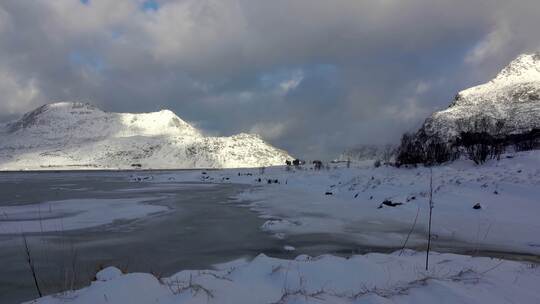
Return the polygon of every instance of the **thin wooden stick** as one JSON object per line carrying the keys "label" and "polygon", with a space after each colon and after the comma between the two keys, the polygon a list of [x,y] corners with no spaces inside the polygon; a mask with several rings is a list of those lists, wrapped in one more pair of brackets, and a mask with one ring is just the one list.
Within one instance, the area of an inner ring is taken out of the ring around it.
{"label": "thin wooden stick", "polygon": [[23,238],[26,256],[27,258],[27,262],[30,268],[32,274],[36,289],[38,293],[39,297],[42,297],[42,293],[39,286],[37,277],[33,260],[32,260],[29,247],[27,241],[26,236],[23,234],[22,236]]}
{"label": "thin wooden stick", "polygon": [[427,272],[428,269],[429,261],[429,255],[431,244],[431,234],[432,218],[433,202],[432,197],[433,199],[433,175],[432,168],[430,168],[430,185],[429,206],[429,214],[428,235],[428,240],[426,256],[426,262],[425,266]]}

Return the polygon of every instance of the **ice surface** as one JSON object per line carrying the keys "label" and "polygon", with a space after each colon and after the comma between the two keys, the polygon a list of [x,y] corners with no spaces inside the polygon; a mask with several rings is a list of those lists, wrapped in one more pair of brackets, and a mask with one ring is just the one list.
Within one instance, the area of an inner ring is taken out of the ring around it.
{"label": "ice surface", "polygon": [[0,234],[36,233],[53,231],[57,232],[87,228],[110,224],[118,220],[131,220],[144,217],[154,213],[165,212],[169,209],[165,206],[153,205],[144,202],[155,200],[157,197],[149,198],[107,199],[73,199],[58,201],[53,201],[37,204],[9,206],[0,206]]}

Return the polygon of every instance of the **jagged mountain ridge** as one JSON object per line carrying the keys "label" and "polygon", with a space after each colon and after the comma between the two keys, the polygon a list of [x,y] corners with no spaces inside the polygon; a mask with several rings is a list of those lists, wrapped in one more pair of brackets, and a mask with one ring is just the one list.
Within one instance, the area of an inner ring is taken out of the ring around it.
{"label": "jagged mountain ridge", "polygon": [[507,135],[512,134],[522,134],[540,128],[540,53],[520,55],[507,66],[492,80],[487,83],[467,89],[458,93],[452,104],[446,109],[435,113],[427,119],[420,131],[429,137],[436,136],[446,141],[450,141],[458,136],[460,132],[474,131],[474,123],[480,119],[486,119],[492,123],[500,122],[502,126],[498,133]]}
{"label": "jagged mountain ridge", "polygon": [[272,147],[255,134],[240,134],[228,137],[208,137],[181,119],[169,110],[141,114],[105,112],[94,106],[82,103],[63,102],[45,105],[24,115],[20,120],[0,126],[0,170],[39,169],[85,169],[89,168],[108,169],[127,169],[139,164],[144,168],[164,169],[175,168],[217,168],[254,167],[280,165],[292,157],[282,150]]}

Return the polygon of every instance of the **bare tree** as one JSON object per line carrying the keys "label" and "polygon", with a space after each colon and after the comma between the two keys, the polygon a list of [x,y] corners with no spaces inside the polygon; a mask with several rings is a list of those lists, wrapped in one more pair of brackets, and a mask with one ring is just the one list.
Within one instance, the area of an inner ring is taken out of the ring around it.
{"label": "bare tree", "polygon": [[381,156],[382,160],[385,165],[390,163],[396,151],[394,145],[390,144],[385,144],[382,150]]}

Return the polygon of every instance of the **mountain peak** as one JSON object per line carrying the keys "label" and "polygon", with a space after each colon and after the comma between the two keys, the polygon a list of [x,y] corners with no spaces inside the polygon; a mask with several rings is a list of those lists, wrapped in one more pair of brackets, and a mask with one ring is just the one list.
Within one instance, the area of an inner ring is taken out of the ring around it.
{"label": "mountain peak", "polygon": [[61,102],[49,103],[44,106],[50,109],[68,109],[66,110],[75,109],[96,109],[96,107],[89,103],[78,102],[62,101]]}
{"label": "mountain peak", "polygon": [[122,113],[106,112],[91,104],[78,102],[58,102],[44,105],[23,115],[21,119],[8,125],[8,132],[12,133],[25,131],[30,134],[42,134],[50,139],[58,139],[68,135],[83,138],[121,137],[141,135],[148,136],[199,136],[200,132],[169,110],[162,110],[157,112],[141,113]]}
{"label": "mountain peak", "polygon": [[40,121],[44,119],[44,116],[55,115],[72,111],[84,112],[95,111],[101,111],[90,104],[78,102],[57,102],[55,103],[46,104],[24,114],[22,118],[15,122],[8,124],[9,131],[14,132],[18,130],[38,125]]}
{"label": "mountain peak", "polygon": [[0,131],[0,168],[35,168],[132,168],[133,163],[149,168],[190,168],[257,167],[283,164],[286,159],[292,159],[287,153],[270,145],[257,136],[242,134],[225,137],[207,137],[169,110],[146,113],[122,113],[106,112],[88,103],[72,102],[61,102],[44,105],[26,114],[20,119]]}
{"label": "mountain peak", "polygon": [[492,122],[503,122],[505,126],[503,131],[507,134],[518,134],[525,133],[540,127],[540,52],[520,55],[506,66],[494,79],[486,83],[459,92],[454,101],[447,109],[434,113],[423,126],[423,130],[430,134],[437,133],[442,139],[448,139],[457,136],[459,132],[472,130],[476,120],[485,118]]}
{"label": "mountain peak", "polygon": [[514,82],[527,82],[540,80],[540,52],[534,52],[536,53],[523,54],[519,56],[515,59],[500,72],[493,81],[496,82],[505,82],[509,81]]}
{"label": "mountain peak", "polygon": [[450,108],[457,106],[473,106],[478,104],[495,103],[511,103],[522,100],[529,100],[529,96],[534,100],[538,94],[538,90],[540,81],[540,53],[532,53],[528,54],[523,54],[519,56],[502,69],[496,77],[488,82],[462,91],[458,93],[454,101],[450,106]]}

